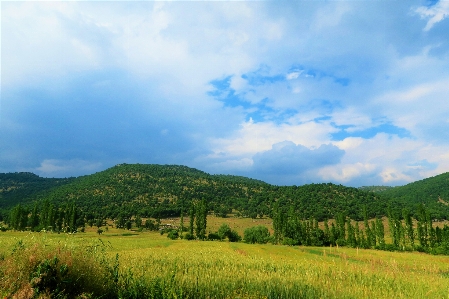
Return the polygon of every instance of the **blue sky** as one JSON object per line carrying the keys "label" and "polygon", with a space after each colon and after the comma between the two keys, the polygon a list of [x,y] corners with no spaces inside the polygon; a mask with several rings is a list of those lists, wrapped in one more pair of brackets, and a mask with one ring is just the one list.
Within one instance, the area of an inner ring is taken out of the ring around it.
{"label": "blue sky", "polygon": [[35,2],[1,2],[0,172],[30,171],[45,177],[64,177],[91,174],[120,163],[184,164],[211,173],[243,175],[280,185],[330,182],[352,186],[375,185],[400,185],[449,171],[449,1],[335,1],[127,2]]}

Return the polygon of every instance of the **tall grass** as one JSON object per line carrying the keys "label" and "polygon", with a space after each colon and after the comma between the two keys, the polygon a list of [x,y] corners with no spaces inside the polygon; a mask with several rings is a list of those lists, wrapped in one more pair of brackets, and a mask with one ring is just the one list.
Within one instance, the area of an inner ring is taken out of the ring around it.
{"label": "tall grass", "polygon": [[0,262],[0,295],[23,299],[32,298],[83,298],[92,297],[97,298],[111,295],[114,291],[113,278],[113,270],[110,266],[110,262],[105,258],[103,245],[98,244],[81,242],[73,243],[49,242],[43,239],[30,238],[16,240],[8,252],[1,252],[2,258]]}
{"label": "tall grass", "polygon": [[[449,257],[424,255],[426,254],[388,252],[342,248],[295,247],[221,242],[172,241],[155,234],[127,236],[102,237],[102,242],[92,235],[77,236],[43,235],[31,234],[20,239],[1,234],[2,246],[0,250],[0,295],[18,298],[95,298],[449,298]],[[60,288],[37,288],[32,279],[39,278],[44,269],[57,269],[55,276],[60,275]],[[77,288],[70,288],[73,282]]]}

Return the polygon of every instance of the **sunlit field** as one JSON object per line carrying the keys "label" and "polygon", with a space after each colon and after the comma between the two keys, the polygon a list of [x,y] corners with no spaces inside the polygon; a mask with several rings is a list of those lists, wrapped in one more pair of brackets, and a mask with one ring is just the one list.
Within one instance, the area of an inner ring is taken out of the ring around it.
{"label": "sunlit field", "polygon": [[[101,236],[92,231],[70,235],[66,234],[11,232],[1,233],[0,263],[2,272],[12,264],[8,264],[13,257],[17,266],[30,263],[41,251],[43,257],[50,259],[59,254],[69,256],[73,259],[80,252],[82,257],[91,256],[101,263],[83,275],[102,281],[104,290],[115,287],[119,298],[449,298],[449,257],[414,253],[402,253],[344,248],[292,247],[277,245],[255,245],[214,241],[169,240],[165,235],[153,232],[140,233],[110,228]],[[11,273],[7,271],[0,276],[3,297],[11,293]],[[96,298],[95,291],[86,291],[83,298]],[[102,272],[97,268],[106,265],[107,269]],[[24,289],[20,298],[28,298]],[[76,267],[75,263],[67,262],[69,266]]]}

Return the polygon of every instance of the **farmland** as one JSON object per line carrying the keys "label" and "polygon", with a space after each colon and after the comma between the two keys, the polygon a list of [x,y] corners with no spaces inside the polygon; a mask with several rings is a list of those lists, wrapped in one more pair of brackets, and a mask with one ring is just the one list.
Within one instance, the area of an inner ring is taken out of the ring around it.
{"label": "farmland", "polygon": [[[84,274],[91,281],[102,281],[103,293],[114,287],[112,295],[123,298],[334,298],[449,298],[449,257],[405,252],[389,252],[351,248],[284,246],[267,244],[259,245],[213,241],[170,240],[164,235],[154,232],[139,233],[112,228],[100,236],[88,229],[86,233],[68,234],[9,232],[1,233],[0,263],[1,275],[2,296],[7,296],[13,286],[7,283],[10,262],[14,259],[15,267],[20,267],[22,259],[24,269],[40,255],[49,260],[58,255],[58,268],[65,263],[74,274],[77,266],[75,262],[64,262],[64,256],[92,257],[99,264]],[[78,295],[91,298],[99,297],[94,288]],[[25,280],[21,286],[23,295],[29,285]]]}

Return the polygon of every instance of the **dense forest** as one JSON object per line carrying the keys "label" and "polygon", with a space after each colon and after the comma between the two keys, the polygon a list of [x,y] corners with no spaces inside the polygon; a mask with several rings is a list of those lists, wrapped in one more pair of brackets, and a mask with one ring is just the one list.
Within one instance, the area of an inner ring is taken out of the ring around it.
{"label": "dense forest", "polygon": [[41,209],[44,201],[58,209],[65,209],[68,203],[74,203],[86,219],[110,219],[143,217],[162,218],[177,216],[188,211],[192,202],[205,200],[208,212],[224,218],[231,213],[237,216],[256,218],[261,217],[273,217],[273,209],[275,205],[286,213],[291,210],[301,219],[315,219],[319,221],[336,218],[339,213],[359,222],[364,219],[365,211],[368,218],[388,216],[388,206],[394,214],[401,215],[404,208],[410,210],[415,219],[418,204],[424,204],[433,219],[448,219],[449,215],[449,173],[400,187],[391,188],[381,187],[352,188],[328,183],[297,186],[274,186],[261,181],[243,177],[224,175],[212,175],[186,166],[170,165],[121,164],[101,172],[76,178],[60,179],[41,178],[33,174],[25,173],[0,174],[0,206],[2,218],[6,220],[10,214],[10,209],[20,204],[22,209],[30,213],[33,208]]}
{"label": "dense forest", "polygon": [[22,172],[16,173],[0,173],[0,222],[5,214],[5,211],[18,204],[30,204],[30,202],[44,196],[51,190],[69,183],[76,178],[42,178],[32,173]]}
{"label": "dense forest", "polygon": [[392,188],[388,188],[384,190],[380,190],[377,194],[381,194],[391,198],[393,198],[404,205],[408,203],[420,204],[424,204],[434,218],[439,219],[448,219],[449,191],[449,173],[445,173],[433,177],[411,183],[404,186]]}

